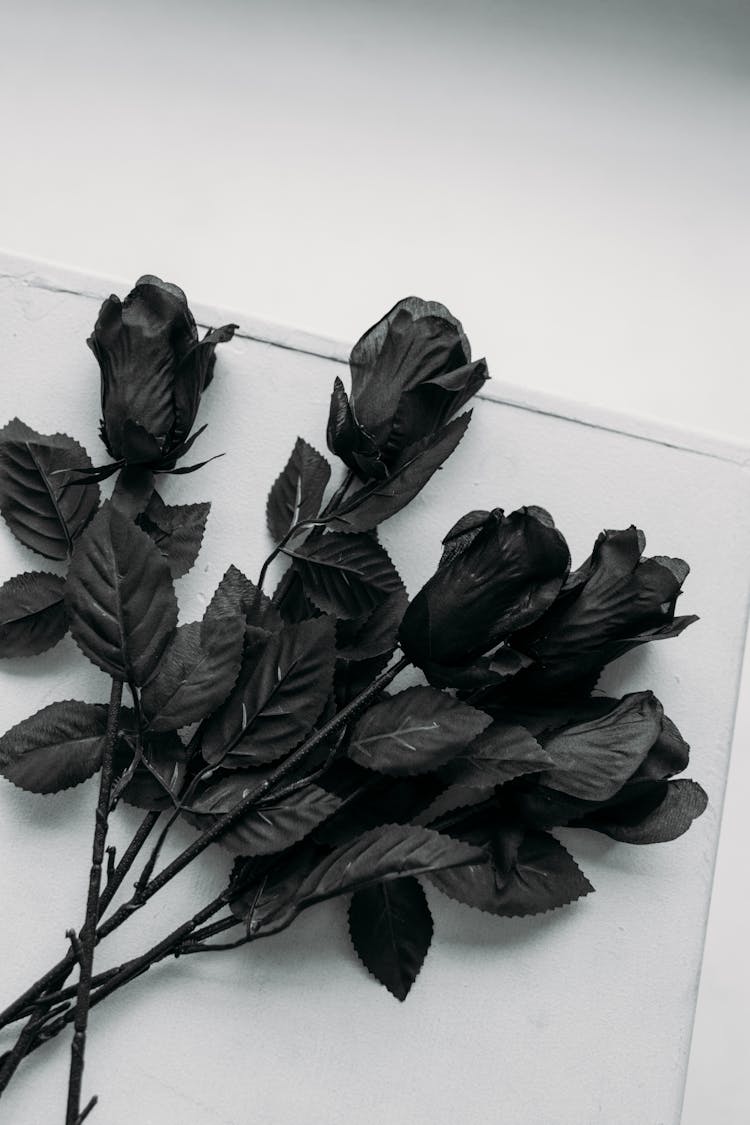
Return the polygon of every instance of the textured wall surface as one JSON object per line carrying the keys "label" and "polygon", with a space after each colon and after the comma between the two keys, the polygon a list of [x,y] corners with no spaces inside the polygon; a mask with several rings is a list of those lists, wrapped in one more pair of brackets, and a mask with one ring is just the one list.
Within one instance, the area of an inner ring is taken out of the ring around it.
{"label": "textured wall surface", "polygon": [[[750,527],[735,514],[748,508],[750,480],[743,451],[602,416],[564,417],[565,405],[526,399],[525,407],[483,397],[465,442],[409,509],[385,525],[382,538],[412,592],[433,569],[442,533],[467,508],[540,504],[550,509],[580,563],[600,529],[635,522],[647,532],[648,553],[684,556],[693,566],[680,609],[702,617],[682,638],[630,654],[608,672],[608,685],[619,691],[653,687],[694,748],[690,772],[709,791],[710,809],[687,836],[669,845],[633,849],[581,831],[563,833],[598,892],[570,908],[536,919],[502,921],[470,910],[428,891],[438,931],[434,950],[407,1003],[399,1005],[365,973],[349,949],[342,903],[314,908],[282,936],[247,950],[165,964],[94,1013],[84,1087],[101,1094],[100,1120],[121,1125],[137,1117],[150,1125],[267,1123],[451,1125],[460,1120],[489,1125],[503,1119],[518,1125],[675,1125],[679,1120],[746,621]],[[163,485],[170,501],[213,500],[204,547],[195,570],[178,584],[182,621],[196,617],[230,561],[254,575],[270,547],[263,525],[264,496],[299,432],[321,449],[331,383],[346,349],[290,333],[277,344],[246,338],[264,333],[246,317],[239,320],[247,335],[223,347],[215,382],[202,407],[201,453],[227,452],[199,473]],[[84,343],[108,283],[0,261],[0,311],[6,379],[2,418],[17,413],[41,432],[71,431],[100,462],[96,366]],[[13,995],[60,951],[65,927],[80,922],[95,786],[90,783],[65,795],[37,797],[0,785],[1,995]],[[106,699],[107,682],[67,640],[35,662],[10,661],[0,669],[0,725],[4,729],[56,698]],[[229,862],[218,849],[207,854],[99,951],[98,967],[121,960],[207,902]],[[59,1118],[67,1070],[68,1043],[60,1039],[28,1062],[3,1104],[3,1121],[26,1125]],[[0,579],[39,563],[5,531],[0,536]],[[138,820],[126,811],[114,842]],[[521,399],[511,387],[488,392]]]}

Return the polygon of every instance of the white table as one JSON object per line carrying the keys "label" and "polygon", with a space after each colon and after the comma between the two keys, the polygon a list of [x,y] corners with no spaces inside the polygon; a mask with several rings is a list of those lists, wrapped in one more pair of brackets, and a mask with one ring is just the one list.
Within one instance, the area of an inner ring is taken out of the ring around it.
{"label": "white table", "polygon": [[[126,1125],[134,1112],[153,1125],[263,1122],[269,1125],[402,1122],[406,1125],[512,1122],[516,1125],[676,1125],[679,1119],[746,623],[750,542],[748,451],[492,382],[478,404],[468,438],[410,509],[383,527],[383,539],[413,592],[433,569],[443,531],[468,508],[538,503],[551,510],[580,562],[600,529],[635,522],[647,532],[649,553],[683,555],[693,566],[680,609],[702,617],[682,638],[630,653],[607,676],[617,691],[653,687],[694,748],[689,772],[709,791],[710,809],[685,838],[668,845],[633,849],[584,832],[564,834],[598,892],[572,907],[539,919],[505,921],[481,915],[429,893],[437,922],[435,947],[407,1003],[400,1006],[365,974],[348,949],[341,903],[313,909],[285,934],[255,948],[163,966],[93,1014],[85,1089],[101,1092],[106,1125]],[[200,417],[209,424],[201,449],[228,454],[194,476],[170,481],[165,490],[174,501],[211,498],[213,507],[199,564],[178,586],[182,619],[192,619],[232,560],[254,575],[268,549],[262,518],[266,492],[299,433],[323,449],[328,396],[348,350],[345,346],[215,309],[196,308],[202,323],[240,322],[241,334],[223,351]],[[12,410],[42,432],[72,431],[97,459],[98,370],[84,343],[111,282],[8,258],[0,261],[0,304],[5,370],[14,374]],[[0,786],[0,897],[3,902],[1,993],[13,995],[60,950],[62,927],[76,922],[83,896],[94,788],[91,783],[70,793],[43,799]],[[55,698],[105,699],[106,683],[67,640],[34,662],[14,661],[0,669],[3,729]],[[146,923],[126,925],[100,952],[114,963],[185,915],[196,893],[204,900],[228,864],[217,849],[157,899]],[[68,1060],[67,1041],[58,1041],[28,1063],[2,1104],[9,1122],[30,1125],[59,1116]],[[4,578],[37,563],[9,534],[0,535],[0,575]]]}

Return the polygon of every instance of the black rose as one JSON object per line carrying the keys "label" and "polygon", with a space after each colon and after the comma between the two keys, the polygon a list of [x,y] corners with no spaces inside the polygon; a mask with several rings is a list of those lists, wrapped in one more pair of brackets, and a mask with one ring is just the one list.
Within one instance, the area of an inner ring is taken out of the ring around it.
{"label": "black rose", "polygon": [[356,343],[350,355],[351,391],[349,398],[340,379],[334,383],[327,433],[328,447],[363,480],[384,478],[406,448],[434,433],[476,393],[489,376],[484,359],[472,362],[469,342],[460,324],[443,305],[411,296],[400,301]]}
{"label": "black rose", "polygon": [[401,625],[400,640],[404,653],[434,681],[467,687],[477,667],[482,669],[481,676],[503,666],[503,652],[493,653],[512,633],[536,620],[556,598],[568,573],[570,558],[567,545],[546,511],[526,506],[506,517],[502,510],[472,512],[459,521],[444,540],[445,549],[437,571],[408,606]]}
{"label": "black rose", "polygon": [[507,813],[531,827],[547,829],[558,826],[590,828],[627,843],[663,842],[680,836],[706,807],[706,795],[700,786],[688,779],[670,780],[688,767],[689,747],[652,692],[637,692],[620,700],[601,696],[555,708],[539,708],[526,712],[496,711],[525,725],[535,736],[551,759],[550,768],[532,777],[524,777],[508,786],[500,799]]}
{"label": "black rose", "polygon": [[606,664],[635,647],[651,640],[676,636],[697,617],[691,616],[675,617],[675,606],[690,567],[683,560],[663,557],[642,558],[646,537],[633,526],[625,530],[601,532],[589,559],[569,577],[557,598],[544,615],[513,635],[510,642],[513,648],[534,662],[509,683],[509,690],[535,698],[541,694],[551,698],[577,691],[588,694]]}
{"label": "black rose", "polygon": [[103,303],[91,337],[87,341],[97,360],[101,371],[102,439],[116,463],[170,469],[193,442],[190,436],[202,393],[212,380],[216,344],[232,339],[236,324],[208,331],[201,340],[183,290],[152,275],[142,276],[123,302],[113,294]]}

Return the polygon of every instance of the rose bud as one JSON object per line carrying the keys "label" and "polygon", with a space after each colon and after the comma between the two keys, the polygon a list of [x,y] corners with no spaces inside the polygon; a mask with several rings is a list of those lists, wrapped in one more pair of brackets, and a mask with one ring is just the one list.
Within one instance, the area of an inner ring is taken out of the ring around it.
{"label": "rose bud", "polygon": [[434,681],[463,687],[471,682],[471,670],[512,633],[537,619],[556,598],[569,570],[570,558],[565,540],[555,528],[550,516],[542,509],[528,507],[506,516],[500,508],[490,512],[472,512],[459,521],[444,540],[445,550],[437,571],[410,603],[403,618],[399,636],[402,651]]}
{"label": "rose bud", "polygon": [[351,394],[348,398],[341,379],[336,379],[331,402],[327,434],[328,448],[363,480],[385,478],[394,463],[407,447],[434,433],[477,392],[489,376],[484,359],[472,362],[469,342],[459,321],[441,304],[411,297],[401,300],[355,344],[350,356]]}
{"label": "rose bud", "polygon": [[87,341],[100,366],[102,411],[101,436],[111,457],[117,462],[169,470],[192,443],[190,436],[202,393],[212,380],[216,345],[232,338],[236,325],[209,330],[201,340],[183,290],[152,275],[142,276],[122,303],[114,294],[103,303],[91,337]]}
{"label": "rose bud", "polygon": [[596,542],[591,556],[566,582],[558,598],[545,614],[511,638],[512,647],[535,661],[508,685],[510,690],[529,697],[554,696],[576,690],[588,693],[594,686],[606,664],[633,648],[654,639],[676,636],[697,618],[693,616],[675,617],[675,605],[690,567],[683,560],[663,557],[641,558],[646,543],[643,533],[631,525],[627,530],[602,532]]}
{"label": "rose bud", "polygon": [[671,840],[682,834],[707,805],[702,787],[687,779],[669,780],[688,766],[690,748],[651,692],[637,692],[618,700],[599,696],[560,708],[537,708],[526,716],[514,713],[536,737],[552,761],[550,769],[519,779],[506,788],[502,799],[505,810],[534,828],[573,826],[589,828],[626,842],[643,843]]}

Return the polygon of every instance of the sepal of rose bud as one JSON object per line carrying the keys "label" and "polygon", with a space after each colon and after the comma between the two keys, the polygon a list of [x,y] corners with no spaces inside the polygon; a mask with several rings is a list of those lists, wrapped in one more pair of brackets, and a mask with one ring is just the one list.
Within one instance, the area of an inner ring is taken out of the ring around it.
{"label": "sepal of rose bud", "polygon": [[328,449],[364,480],[385,478],[386,474],[385,465],[381,462],[378,449],[373,439],[356,420],[342,381],[338,376],[335,380],[331,400],[326,434]]}
{"label": "sepal of rose bud", "polygon": [[[499,509],[485,513],[474,512],[456,525],[445,539],[446,551],[436,572],[408,606],[400,631],[400,643],[406,655],[417,665],[453,667],[470,664],[498,647],[510,634],[537,619],[556,598],[568,573],[570,558],[566,542],[545,511],[535,508],[523,508],[507,516]],[[457,533],[466,520],[472,525]]]}
{"label": "sepal of rose bud", "polygon": [[406,448],[436,432],[476,394],[488,377],[485,360],[471,361],[470,345],[459,321],[443,305],[411,296],[400,301],[356,342],[350,357],[351,393],[348,397],[341,381],[337,379],[331,402],[328,427],[328,447],[364,480],[384,478]]}
{"label": "sepal of rose bud", "polygon": [[232,338],[235,324],[208,331],[201,340],[183,290],[152,275],[143,275],[123,302],[113,294],[103,304],[88,344],[99,363],[101,382],[101,436],[110,455],[119,463],[147,465],[154,468],[172,464],[186,442],[196,416],[202,392],[211,380],[217,344]]}

